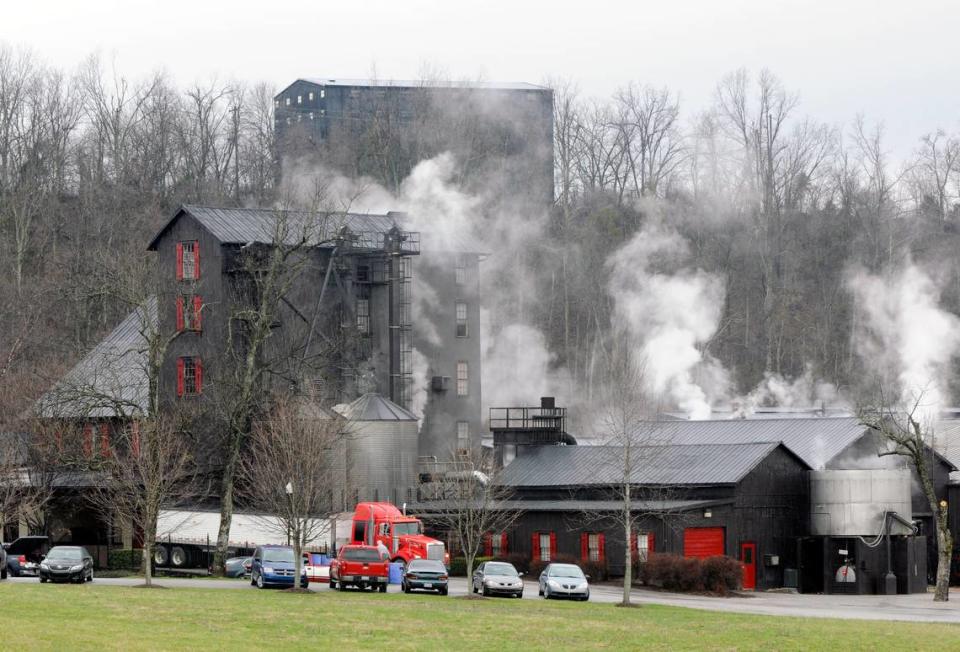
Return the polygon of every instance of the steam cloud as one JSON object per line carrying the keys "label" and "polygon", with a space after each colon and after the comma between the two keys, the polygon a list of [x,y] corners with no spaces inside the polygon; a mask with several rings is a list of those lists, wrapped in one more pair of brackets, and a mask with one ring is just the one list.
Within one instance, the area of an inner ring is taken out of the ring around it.
{"label": "steam cloud", "polygon": [[726,387],[709,386],[697,379],[711,379],[711,384],[727,385],[727,375],[716,360],[702,353],[701,348],[716,332],[723,309],[725,290],[724,281],[716,275],[684,267],[689,252],[687,242],[677,232],[651,222],[607,260],[611,270],[609,290],[615,304],[614,319],[628,333],[645,360],[649,390],[658,395],[669,396],[691,419],[708,419],[711,415],[711,399]]}
{"label": "steam cloud", "polygon": [[885,276],[873,275],[861,269],[852,270],[845,280],[854,297],[858,317],[857,352],[866,365],[884,382],[895,388],[896,396],[904,407],[911,407],[916,403],[920,417],[928,424],[935,420],[946,399],[945,393],[950,363],[960,348],[960,318],[939,307],[940,289],[929,275],[912,263],[908,263],[901,271]]}

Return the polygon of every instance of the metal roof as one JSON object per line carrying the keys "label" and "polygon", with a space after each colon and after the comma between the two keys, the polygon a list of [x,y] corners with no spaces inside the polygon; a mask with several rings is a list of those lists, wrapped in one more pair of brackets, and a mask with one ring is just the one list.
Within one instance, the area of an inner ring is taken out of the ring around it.
{"label": "metal roof", "polygon": [[[270,244],[281,238],[285,244],[295,244],[305,237],[319,245],[331,240],[341,228],[345,227],[354,233],[367,232],[387,232],[395,227],[400,228],[393,214],[383,214],[323,212],[284,210],[264,208],[242,208],[184,205],[177,210],[172,218],[161,228],[148,245],[148,249],[154,249],[160,237],[182,213],[189,214],[222,243],[243,244],[252,242]],[[278,233],[278,226],[284,226],[282,233]]]}
{"label": "metal roof", "polygon": [[777,441],[781,442],[813,469],[820,469],[866,433],[870,429],[853,417],[822,418],[706,420],[702,421],[666,421],[651,423],[643,434],[644,440],[654,439],[659,443],[682,444],[742,444]]}
{"label": "metal roof", "polygon": [[[623,507],[623,502],[615,500],[509,500],[492,503],[492,509],[518,511],[607,512],[620,511]],[[650,513],[655,512],[673,513],[731,503],[731,498],[722,500],[631,500],[631,511]],[[457,502],[439,500],[407,504],[408,512],[421,517],[458,509],[461,505]]]}
{"label": "metal roof", "polygon": [[103,340],[86,355],[52,388],[37,401],[36,408],[41,417],[93,418],[106,418],[147,412],[148,406],[147,345],[141,331],[146,323],[157,324],[156,297],[151,297],[144,306],[133,311]]}
{"label": "metal roof", "polygon": [[341,415],[351,421],[418,421],[417,417],[407,410],[379,394],[373,393],[366,393],[348,405],[344,406],[338,406],[338,410]]}
{"label": "metal roof", "polygon": [[323,86],[394,88],[452,89],[489,90],[511,90],[550,91],[550,88],[526,82],[462,81],[440,80],[441,81],[425,80],[362,79],[313,77],[309,78],[300,78],[296,80]]}
{"label": "metal roof", "polygon": [[933,431],[933,447],[938,453],[948,460],[955,466],[960,467],[960,419],[944,419],[937,422]]}
{"label": "metal roof", "polygon": [[[760,443],[647,446],[634,446],[630,451],[636,461],[630,475],[631,484],[644,485],[698,485],[735,484],[746,475],[779,446],[780,442]],[[502,471],[501,484],[513,487],[544,487],[608,485],[622,480],[624,448],[616,446],[542,446],[516,458]]]}

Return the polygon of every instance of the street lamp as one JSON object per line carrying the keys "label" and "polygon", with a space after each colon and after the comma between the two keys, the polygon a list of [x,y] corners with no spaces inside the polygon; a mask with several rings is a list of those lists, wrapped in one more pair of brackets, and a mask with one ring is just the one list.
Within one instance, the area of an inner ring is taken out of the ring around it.
{"label": "street lamp", "polygon": [[289,503],[289,509],[287,521],[287,545],[291,545],[291,522],[294,517],[293,510],[293,487],[292,482],[288,482],[285,486],[285,493],[287,494]]}

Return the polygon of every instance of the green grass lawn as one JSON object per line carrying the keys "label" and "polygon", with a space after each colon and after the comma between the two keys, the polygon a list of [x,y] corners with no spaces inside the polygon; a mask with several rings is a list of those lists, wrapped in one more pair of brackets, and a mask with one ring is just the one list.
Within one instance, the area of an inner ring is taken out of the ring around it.
{"label": "green grass lawn", "polygon": [[960,646],[960,626],[947,625],[785,618],[719,613],[661,606],[620,609],[611,605],[494,599],[474,600],[448,597],[319,592],[314,595],[298,595],[275,591],[188,589],[151,590],[90,585],[1,584],[0,591],[3,619],[0,625],[0,649],[120,649],[124,650],[193,649],[370,649],[389,650],[482,649],[767,650],[885,650],[956,649]]}

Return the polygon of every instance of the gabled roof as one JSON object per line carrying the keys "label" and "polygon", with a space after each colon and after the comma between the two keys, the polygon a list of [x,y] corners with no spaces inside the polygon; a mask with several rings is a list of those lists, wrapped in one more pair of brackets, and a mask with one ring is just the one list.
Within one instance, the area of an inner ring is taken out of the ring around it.
{"label": "gabled roof", "polygon": [[[703,485],[734,484],[738,482],[781,445],[778,441],[761,443],[648,446],[634,446],[630,452],[638,462],[631,472],[631,483],[639,485]],[[502,484],[513,487],[556,487],[608,485],[622,480],[623,448],[614,446],[542,446],[514,459],[504,470],[501,479]]]}
{"label": "gabled roof", "polygon": [[156,297],[151,297],[144,306],[133,311],[104,339],[85,356],[52,388],[37,401],[36,408],[40,416],[54,418],[106,418],[131,415],[135,412],[145,413],[148,408],[147,349],[142,329],[147,320],[155,325],[157,320]]}
{"label": "gabled roof", "polygon": [[160,238],[175,221],[186,213],[195,219],[220,242],[226,244],[238,244],[255,243],[270,244],[276,241],[279,218],[283,217],[284,233],[280,234],[289,245],[298,242],[304,234],[318,245],[332,239],[343,226],[355,233],[370,232],[385,233],[398,226],[393,214],[350,213],[277,210],[266,208],[242,208],[182,205],[149,243],[148,250],[154,250]]}
{"label": "gabled roof", "polygon": [[304,82],[320,86],[356,87],[446,89],[497,90],[551,91],[550,88],[525,82],[510,82],[458,81],[443,80],[437,81],[427,80],[360,79],[320,77],[299,78],[279,92],[275,97],[279,97],[295,83]]}
{"label": "gabled roof", "polygon": [[854,416],[840,418],[746,419],[688,421],[684,420],[664,421],[651,426],[644,434],[644,440],[654,439],[659,443],[681,444],[746,444],[760,442],[779,441],[813,469],[821,468],[869,431],[868,427],[862,424]]}
{"label": "gabled roof", "polygon": [[348,405],[339,408],[340,414],[347,419],[353,421],[418,421],[417,417],[409,411],[379,394],[373,393],[366,393]]}

